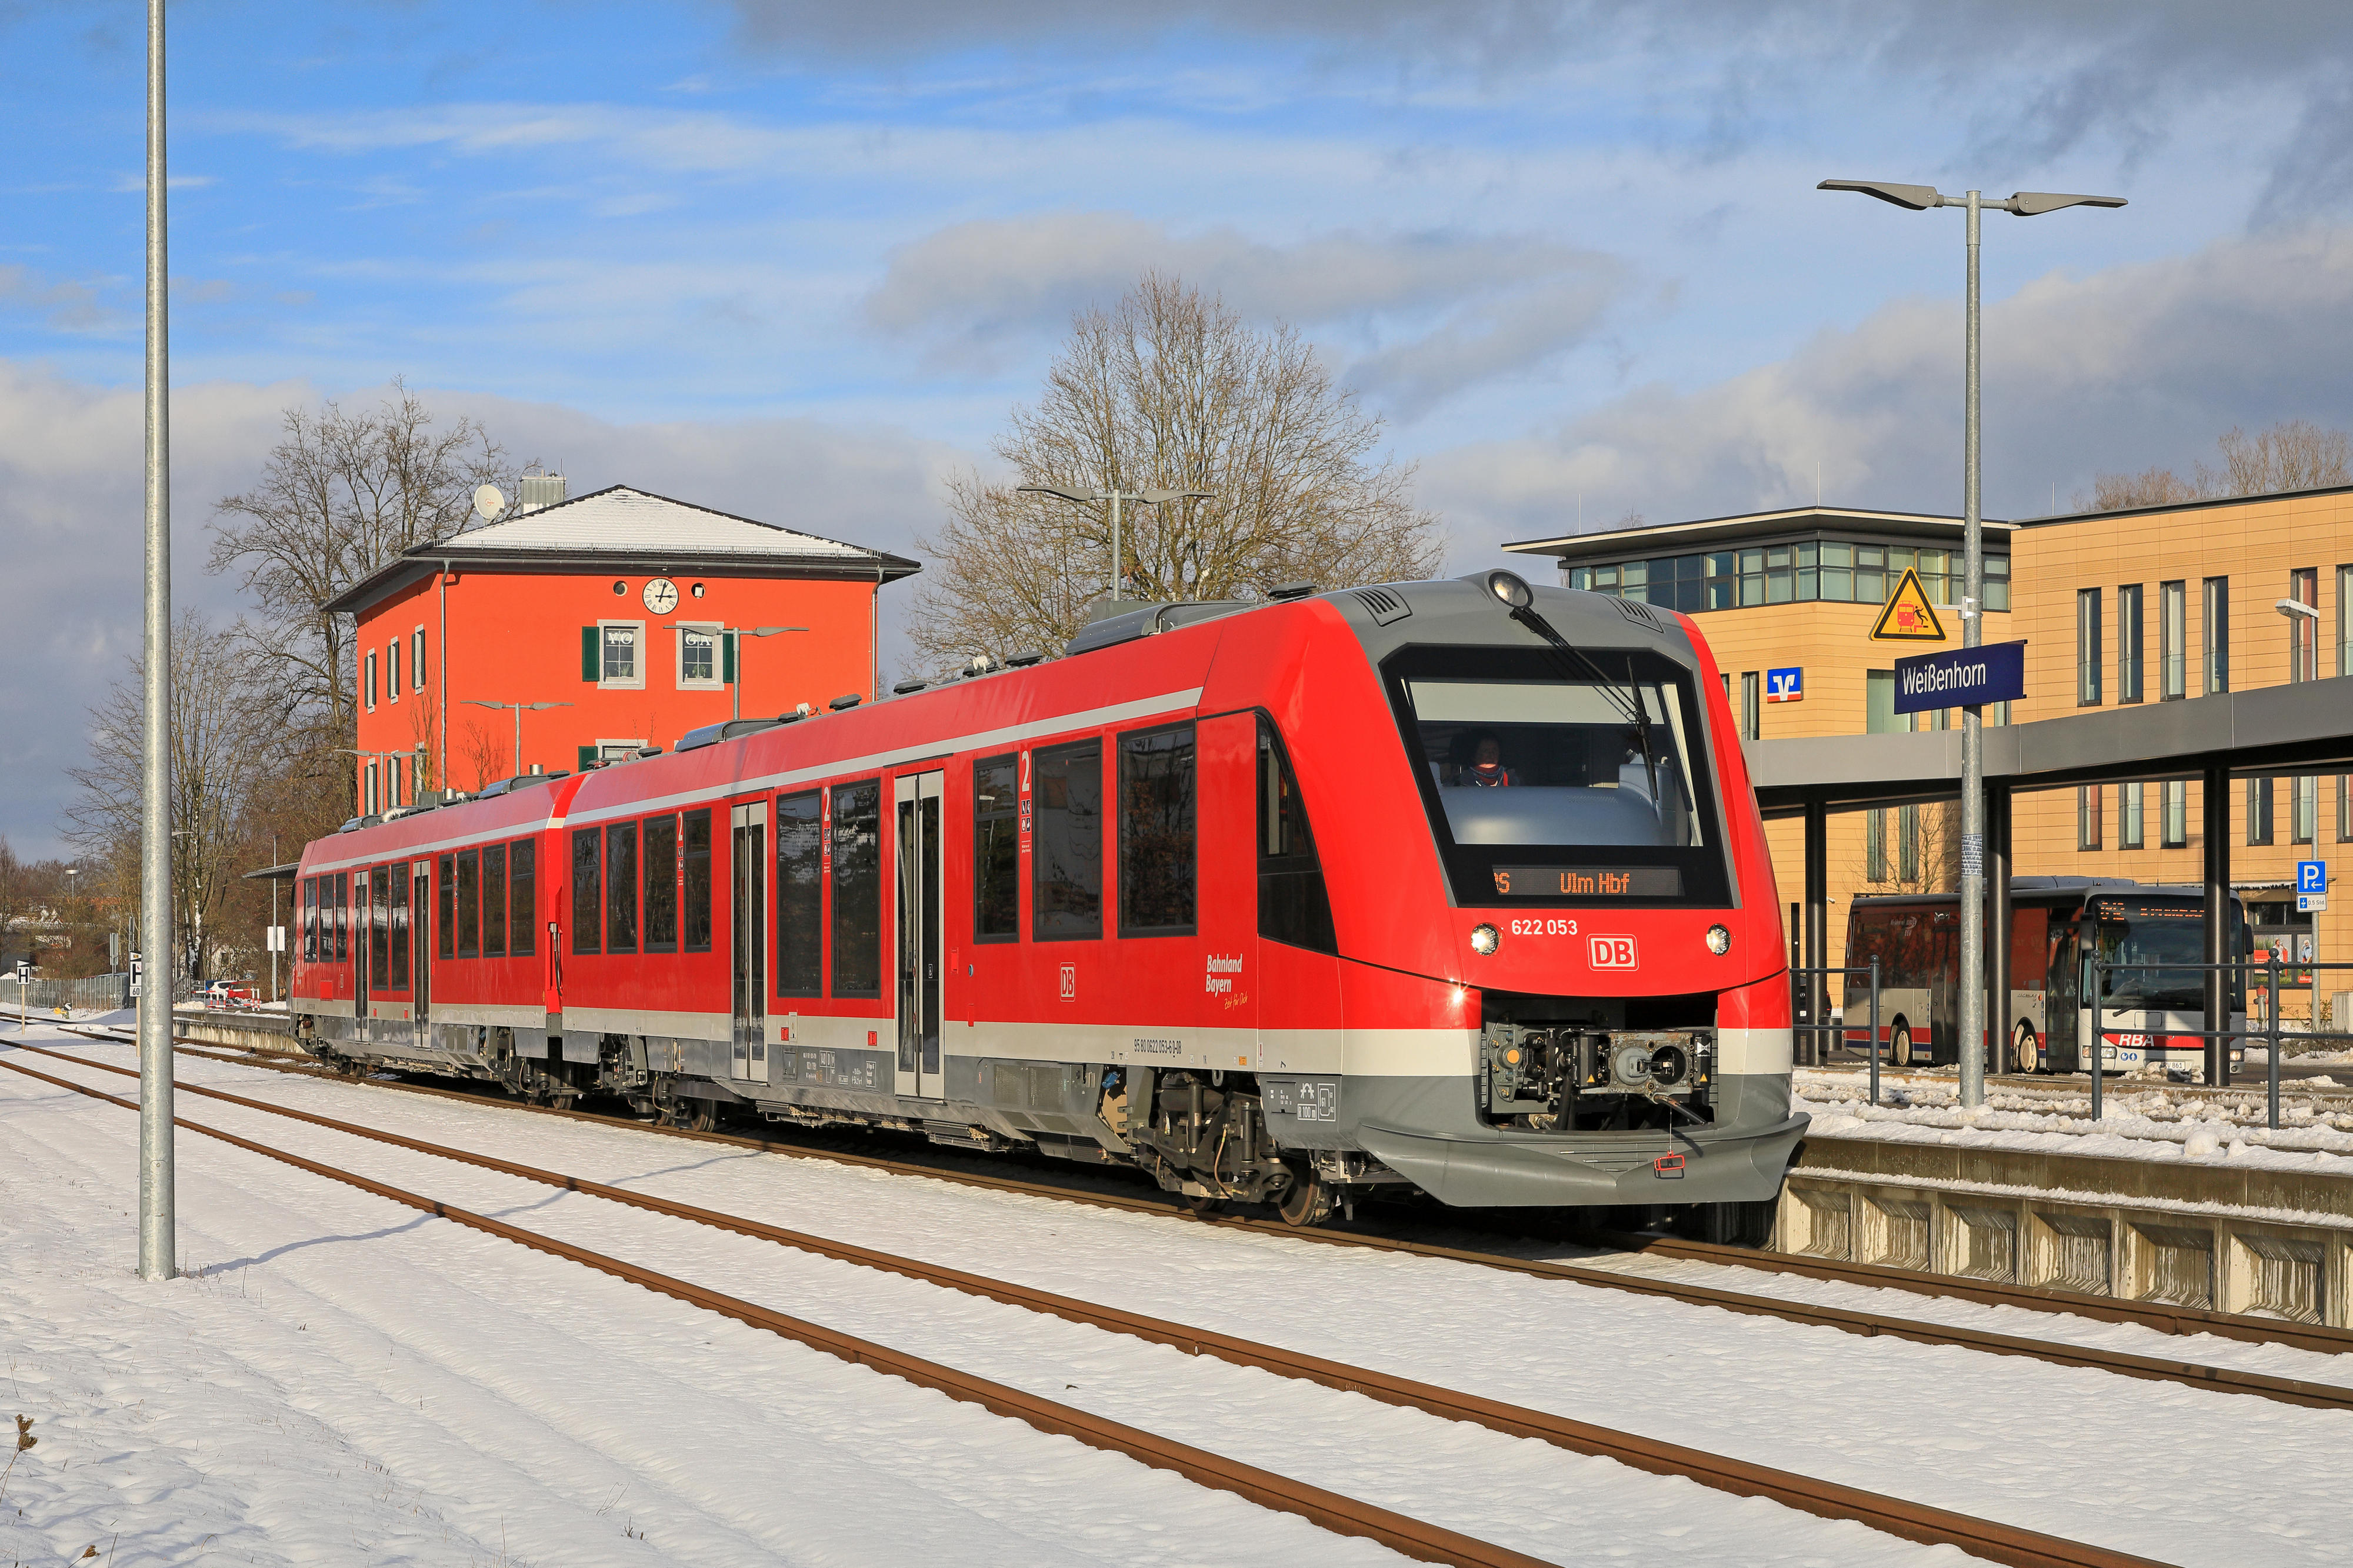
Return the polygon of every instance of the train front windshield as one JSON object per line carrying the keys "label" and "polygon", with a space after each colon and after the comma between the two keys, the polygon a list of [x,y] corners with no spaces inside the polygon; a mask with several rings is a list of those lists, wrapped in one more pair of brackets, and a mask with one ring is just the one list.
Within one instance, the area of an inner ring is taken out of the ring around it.
{"label": "train front windshield", "polygon": [[[2204,1007],[2204,971],[2195,966],[2205,963],[2203,910],[2197,906],[2103,902],[2096,906],[2101,961],[2118,965],[2181,965],[2186,967],[2120,968],[2104,973],[2103,1005],[2116,1009],[2142,1009],[2197,1012]],[[2243,924],[2235,904],[2232,909],[2232,959],[2244,955]],[[2229,975],[2232,1010],[2243,1010],[2243,981],[2235,973]]]}
{"label": "train front windshield", "polygon": [[[1564,670],[1555,659],[1495,649],[1417,649],[1398,655],[1387,667],[1392,700],[1461,898],[1665,902],[1724,899],[1724,864],[1706,768],[1702,723],[1688,672],[1657,657],[1602,656],[1599,671]],[[1626,670],[1626,679],[1611,679],[1613,662]]]}

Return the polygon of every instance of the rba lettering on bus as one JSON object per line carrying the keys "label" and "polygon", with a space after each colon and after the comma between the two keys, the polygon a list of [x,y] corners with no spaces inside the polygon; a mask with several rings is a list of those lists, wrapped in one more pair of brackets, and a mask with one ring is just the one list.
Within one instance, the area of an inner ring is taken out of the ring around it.
{"label": "rba lettering on bus", "polygon": [[1894,711],[1899,714],[1934,710],[1957,705],[1975,705],[2022,700],[2024,694],[2023,640],[1950,650],[1896,660]]}

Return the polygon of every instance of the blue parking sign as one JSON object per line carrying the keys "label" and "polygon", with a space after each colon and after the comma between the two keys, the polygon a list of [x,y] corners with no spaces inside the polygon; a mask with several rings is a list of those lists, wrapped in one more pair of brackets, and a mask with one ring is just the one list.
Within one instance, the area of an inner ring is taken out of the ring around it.
{"label": "blue parking sign", "polygon": [[2299,894],[2326,894],[2327,890],[2327,862],[2314,860],[2296,862],[2296,889]]}

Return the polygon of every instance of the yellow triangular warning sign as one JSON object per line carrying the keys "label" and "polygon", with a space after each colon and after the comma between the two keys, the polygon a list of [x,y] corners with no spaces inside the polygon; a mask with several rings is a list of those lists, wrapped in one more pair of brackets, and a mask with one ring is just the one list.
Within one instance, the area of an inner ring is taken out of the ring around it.
{"label": "yellow triangular warning sign", "polygon": [[1898,585],[1869,635],[1874,640],[1944,641],[1947,636],[1914,569],[1905,569]]}

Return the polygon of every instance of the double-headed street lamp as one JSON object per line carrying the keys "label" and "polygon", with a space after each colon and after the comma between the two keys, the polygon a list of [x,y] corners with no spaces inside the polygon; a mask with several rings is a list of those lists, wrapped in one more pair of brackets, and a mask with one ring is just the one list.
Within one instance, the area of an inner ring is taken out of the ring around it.
{"label": "double-headed street lamp", "polygon": [[479,700],[463,700],[466,703],[497,710],[512,710],[514,715],[513,722],[514,739],[513,764],[515,775],[520,776],[523,771],[520,754],[520,718],[522,711],[536,711],[574,705],[569,702],[500,702]]}
{"label": "double-headed street lamp", "polygon": [[[770,626],[752,628],[729,627],[704,623],[668,623],[666,629],[711,633],[722,637],[744,637],[764,638],[785,633],[806,632],[810,628],[804,626]],[[733,679],[729,682],[732,700],[732,718],[741,720],[741,692],[744,672],[739,650]]]}
{"label": "double-headed street lamp", "polygon": [[1046,484],[1029,484],[1018,487],[1018,493],[1038,493],[1050,495],[1082,505],[1103,501],[1109,502],[1111,571],[1110,600],[1121,601],[1124,574],[1122,543],[1122,502],[1158,505],[1173,500],[1214,499],[1211,492],[1183,489],[1150,489],[1129,492],[1110,486],[1082,493]]}
{"label": "double-headed street lamp", "polygon": [[[1966,315],[1963,645],[1971,648],[1982,644],[1983,571],[1981,516],[1979,216],[1987,206],[2027,217],[2077,205],[2116,208],[2127,205],[2124,197],[2019,192],[2006,200],[1986,201],[1977,189],[1948,197],[1931,186],[1873,181],[1824,180],[1818,189],[1855,192],[1912,210],[1955,205],[1966,209],[1967,295]],[[1984,903],[1984,809],[1981,706],[1965,705],[1962,745],[1959,1018],[1961,1101],[1971,1108],[1983,1103],[1986,1016]]]}

